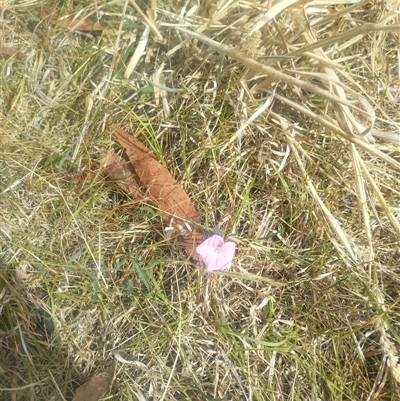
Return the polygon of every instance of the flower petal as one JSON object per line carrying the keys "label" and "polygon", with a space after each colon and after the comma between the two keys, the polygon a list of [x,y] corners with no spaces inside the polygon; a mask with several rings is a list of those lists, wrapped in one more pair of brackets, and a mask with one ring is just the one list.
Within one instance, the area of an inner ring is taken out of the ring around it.
{"label": "flower petal", "polygon": [[211,247],[215,249],[217,248],[221,248],[224,244],[224,239],[220,236],[216,234],[214,234],[214,235],[208,238],[207,240]]}
{"label": "flower petal", "polygon": [[234,242],[227,242],[222,246],[221,251],[217,254],[217,258],[211,263],[206,264],[207,271],[226,270],[230,270],[231,267],[236,245]]}
{"label": "flower petal", "polygon": [[204,258],[203,257],[203,262],[208,272],[209,271],[220,270],[221,263],[220,260],[220,255],[214,252],[212,252]]}
{"label": "flower petal", "polygon": [[233,241],[229,241],[225,243],[224,244],[221,249],[221,252],[225,255],[232,260],[235,252],[236,247],[236,243],[232,242]]}
{"label": "flower petal", "polygon": [[228,270],[231,268],[232,261],[235,251],[236,244],[233,242],[229,242],[225,243],[222,237],[218,235],[213,235],[212,237],[208,238],[201,244],[195,249],[206,267],[207,271]]}
{"label": "flower petal", "polygon": [[222,237],[217,235],[213,235],[213,236],[208,238],[201,243],[196,249],[197,253],[204,259],[205,258],[211,253],[215,254],[215,249],[221,248],[224,244],[223,238]]}

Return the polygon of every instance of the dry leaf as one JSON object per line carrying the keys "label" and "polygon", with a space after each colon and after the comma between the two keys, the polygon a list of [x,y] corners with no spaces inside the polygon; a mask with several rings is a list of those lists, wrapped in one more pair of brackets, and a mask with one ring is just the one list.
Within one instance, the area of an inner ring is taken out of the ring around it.
{"label": "dry leaf", "polygon": [[102,31],[103,27],[99,24],[95,22],[88,18],[86,19],[80,20],[72,18],[67,18],[69,19],[62,20],[58,20],[57,23],[62,26],[71,29],[83,31]]}
{"label": "dry leaf", "polygon": [[73,180],[76,182],[82,182],[86,180],[95,176],[100,173],[100,170],[98,171],[84,172],[73,177]]}
{"label": "dry leaf", "polygon": [[13,49],[6,47],[0,47],[0,54],[2,55],[11,56],[17,53],[17,51]]}
{"label": "dry leaf", "polygon": [[114,129],[114,134],[120,143],[125,149],[129,162],[116,154],[107,155],[101,162],[102,168],[96,171],[81,174],[73,178],[77,181],[82,181],[103,172],[107,174],[108,178],[113,181],[126,193],[134,199],[144,200],[146,198],[161,211],[164,223],[169,225],[165,229],[166,237],[173,239],[192,259],[200,261],[195,248],[205,240],[205,233],[194,225],[199,217],[194,205],[186,193],[165,167],[158,162],[152,152],[142,143],[122,129],[118,127]]}
{"label": "dry leaf", "polygon": [[15,277],[18,282],[22,282],[27,281],[32,278],[33,274],[34,273],[28,273],[27,271],[27,267],[28,269],[27,263],[23,263],[21,264],[16,266],[15,271]]}
{"label": "dry leaf", "polygon": [[124,159],[116,154],[112,154],[103,159],[102,164],[104,167],[104,171],[107,175],[109,179],[117,183],[117,184],[122,190],[135,199],[144,199],[146,194],[142,191],[139,186],[139,181],[135,170],[130,162]]}
{"label": "dry leaf", "polygon": [[10,57],[14,55],[21,57],[25,57],[23,56],[25,55],[17,50],[11,48],[5,47],[0,47],[0,55],[8,57]]}
{"label": "dry leaf", "polygon": [[64,19],[58,17],[58,13],[54,11],[50,13],[51,15],[49,21],[54,24],[58,24],[59,26],[75,30],[86,31],[102,31],[104,28],[99,24],[93,21],[89,18],[79,19],[71,17]]}
{"label": "dry leaf", "polygon": [[114,134],[120,143],[125,149],[131,163],[140,181],[142,188],[150,197],[162,213],[163,222],[168,222],[173,215],[182,219],[197,222],[198,214],[193,204],[186,193],[172,176],[167,169],[158,162],[153,154],[145,145],[122,129],[118,127],[114,129]]}
{"label": "dry leaf", "polygon": [[114,129],[114,133],[120,144],[124,147],[132,165],[139,179],[142,190],[146,192],[162,213],[162,220],[169,225],[165,228],[166,236],[177,241],[177,245],[183,249],[192,259],[200,261],[195,248],[205,239],[205,233],[200,229],[195,227],[192,223],[197,221],[198,217],[198,213],[195,208],[189,197],[172,176],[167,169],[158,162],[152,152],[142,143],[122,129],[118,127]]}
{"label": "dry leaf", "polygon": [[[190,224],[191,230],[183,235],[182,234],[178,235],[177,240],[177,245],[181,248],[193,259],[197,261],[202,261],[196,251],[197,246],[205,240],[206,236],[204,232],[199,228],[194,227]],[[171,224],[176,226],[177,221]]]}
{"label": "dry leaf", "polygon": [[114,373],[115,366],[114,361],[108,369],[104,371],[93,376],[76,390],[75,395],[72,401],[98,401],[110,387],[111,383]]}

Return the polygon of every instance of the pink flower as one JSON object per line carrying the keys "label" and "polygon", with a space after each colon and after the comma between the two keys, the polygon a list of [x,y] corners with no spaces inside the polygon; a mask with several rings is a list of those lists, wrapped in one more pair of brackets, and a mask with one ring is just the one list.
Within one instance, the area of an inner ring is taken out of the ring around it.
{"label": "pink flower", "polygon": [[228,270],[231,268],[232,261],[235,251],[236,243],[229,241],[225,243],[222,237],[218,235],[213,235],[201,243],[196,249],[197,252],[206,267],[207,271]]}

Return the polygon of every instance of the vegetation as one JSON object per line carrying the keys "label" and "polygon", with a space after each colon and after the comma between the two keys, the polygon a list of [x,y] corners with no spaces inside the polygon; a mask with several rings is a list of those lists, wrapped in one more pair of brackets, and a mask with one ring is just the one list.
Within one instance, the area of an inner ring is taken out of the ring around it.
{"label": "vegetation", "polygon": [[[263,2],[254,0],[185,1],[181,0],[71,1],[6,0],[2,3],[0,59],[1,166],[0,372],[0,399],[5,400],[71,400],[75,389],[91,375],[116,361],[115,379],[103,400],[325,400],[400,400],[400,133],[399,0],[316,2],[288,0]],[[102,156],[119,148],[112,135],[112,126],[118,125],[145,143],[188,193],[200,213],[200,223],[211,232],[220,232],[238,244],[231,272],[210,274],[164,238],[159,211],[124,194],[101,174],[79,183],[74,176],[98,169]]]}

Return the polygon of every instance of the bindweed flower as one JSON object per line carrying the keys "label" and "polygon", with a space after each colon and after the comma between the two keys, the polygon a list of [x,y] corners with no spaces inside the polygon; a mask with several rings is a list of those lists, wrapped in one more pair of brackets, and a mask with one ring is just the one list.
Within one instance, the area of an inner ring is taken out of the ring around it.
{"label": "bindweed flower", "polygon": [[235,251],[236,243],[229,241],[225,243],[222,237],[218,235],[213,235],[201,243],[196,249],[197,253],[201,258],[207,270],[208,271],[229,270],[231,267],[232,261]]}

